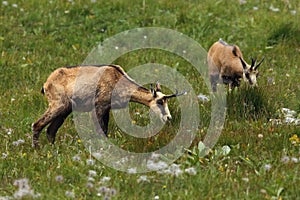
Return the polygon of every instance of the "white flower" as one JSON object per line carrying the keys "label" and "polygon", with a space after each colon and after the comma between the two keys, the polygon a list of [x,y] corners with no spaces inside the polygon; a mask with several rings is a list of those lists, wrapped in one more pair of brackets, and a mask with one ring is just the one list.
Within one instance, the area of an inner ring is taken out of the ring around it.
{"label": "white flower", "polygon": [[136,174],[137,172],[136,168],[130,168],[126,171],[130,174]]}
{"label": "white flower", "polygon": [[249,182],[249,178],[247,177],[243,177],[242,180],[246,182]]}
{"label": "white flower", "polygon": [[151,170],[155,171],[163,169],[167,167],[168,167],[167,163],[166,163],[162,161],[155,162],[151,160],[150,159],[147,163],[147,167],[150,171]]}
{"label": "white flower", "polygon": [[93,188],[94,186],[94,184],[90,182],[89,181],[86,185],[87,188]]}
{"label": "white flower", "polygon": [[91,166],[95,164],[95,161],[93,159],[90,159],[86,160],[87,165],[91,165]]}
{"label": "white flower", "polygon": [[92,177],[96,176],[97,174],[97,172],[93,170],[89,170],[89,176]]}
{"label": "white flower", "polygon": [[101,183],[106,182],[111,180],[111,177],[107,177],[105,176],[99,181],[103,182]]}
{"label": "white flower", "polygon": [[297,11],[296,10],[292,10],[289,12],[293,15],[296,15]]}
{"label": "white flower", "polygon": [[82,158],[78,155],[76,155],[72,157],[72,160],[75,161],[80,161],[81,159]]}
{"label": "white flower", "polygon": [[293,157],[292,156],[291,161],[294,163],[298,163],[299,160],[297,159],[299,158]]}
{"label": "white flower", "polygon": [[143,176],[140,176],[137,180],[138,183],[143,182],[150,182],[147,177],[146,175],[141,175]]}
{"label": "white flower", "polygon": [[197,97],[204,102],[208,102],[209,101],[209,97],[207,97],[207,96],[203,94],[199,94]]}
{"label": "white flower", "polygon": [[287,156],[283,156],[285,157],[282,157],[281,161],[285,164],[287,164],[290,160],[291,159]]}
{"label": "white flower", "polygon": [[273,5],[272,5],[268,8],[272,11],[275,12],[279,12],[281,10],[278,8],[273,7]]}
{"label": "white flower", "polygon": [[6,1],[2,1],[2,5],[7,6],[8,4],[8,2]]}
{"label": "white flower", "polygon": [[191,167],[184,170],[184,171],[189,174],[192,175],[196,175],[197,173],[195,169],[196,168]]}
{"label": "white flower", "polygon": [[243,5],[241,4],[246,4],[248,2],[245,0],[240,0],[240,4]]}
{"label": "white flower", "polygon": [[158,195],[155,195],[154,199],[156,200],[160,199]]}
{"label": "white flower", "polygon": [[4,153],[2,153],[2,159],[4,159],[8,157],[8,154]]}
{"label": "white flower", "polygon": [[12,4],[12,7],[17,8],[19,6],[16,4]]}
{"label": "white flower", "polygon": [[95,182],[95,179],[92,177],[88,177],[88,182]]}
{"label": "white flower", "polygon": [[61,175],[59,175],[55,177],[55,180],[58,182],[62,182],[63,180],[63,176]]}
{"label": "white flower", "polygon": [[66,191],[65,194],[66,196],[71,198],[75,198],[75,196],[74,192],[70,191]]}
{"label": "white flower", "polygon": [[270,165],[272,164],[265,164],[264,167],[265,170],[268,171],[270,170],[272,166]]}

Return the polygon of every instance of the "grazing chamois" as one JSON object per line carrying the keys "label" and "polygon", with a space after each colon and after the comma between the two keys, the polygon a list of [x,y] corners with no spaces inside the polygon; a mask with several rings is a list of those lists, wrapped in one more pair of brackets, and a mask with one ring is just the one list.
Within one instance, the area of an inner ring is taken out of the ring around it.
{"label": "grazing chamois", "polygon": [[49,125],[46,132],[48,141],[54,143],[57,131],[69,114],[73,111],[84,112],[88,112],[95,109],[95,114],[94,119],[100,126],[99,134],[103,134],[107,135],[109,118],[109,113],[111,109],[117,109],[126,107],[129,101],[143,104],[149,107],[155,114],[159,115],[160,119],[164,122],[171,119],[171,115],[167,103],[168,98],[176,97],[185,94],[185,92],[179,94],[177,90],[175,94],[167,95],[163,94],[159,85],[157,82],[155,89],[148,90],[132,80],[120,66],[116,65],[97,65],[93,66],[81,66],[65,67],[59,68],[52,72],[43,86],[42,93],[45,94],[48,100],[49,106],[45,113],[36,122],[32,124],[33,139],[32,140],[34,148],[39,146],[38,140],[40,133],[45,126]]}
{"label": "grazing chamois", "polygon": [[242,53],[239,47],[235,45],[230,45],[220,39],[220,40],[214,43],[209,49],[207,59],[208,63],[210,80],[212,89],[215,92],[217,89],[217,83],[223,83],[229,85],[230,90],[235,87],[239,87],[240,85],[241,78],[243,78],[245,82],[252,86],[257,86],[257,81],[256,79],[258,75],[258,68],[263,61],[264,57],[258,64],[256,59],[251,59],[252,61],[251,65],[247,64],[243,57]]}

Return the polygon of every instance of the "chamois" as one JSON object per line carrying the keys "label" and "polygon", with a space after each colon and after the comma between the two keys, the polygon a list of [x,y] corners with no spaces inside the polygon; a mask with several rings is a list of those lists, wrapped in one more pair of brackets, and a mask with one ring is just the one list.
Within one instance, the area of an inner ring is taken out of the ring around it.
{"label": "chamois", "polygon": [[129,101],[143,104],[149,107],[155,114],[159,115],[161,120],[164,122],[171,119],[171,115],[166,101],[170,98],[186,94],[184,92],[179,94],[177,90],[175,94],[167,95],[162,93],[159,83],[156,84],[155,89],[148,90],[132,80],[120,66],[116,65],[104,65],[94,66],[81,66],[65,67],[59,68],[52,72],[43,86],[42,93],[45,94],[48,100],[49,106],[45,113],[36,122],[32,124],[33,139],[32,140],[33,147],[38,147],[39,143],[38,138],[43,128],[49,124],[46,132],[48,141],[54,143],[56,134],[59,128],[63,123],[67,116],[73,111],[84,112],[88,112],[95,109],[94,121],[100,126],[99,134],[103,134],[107,135],[109,118],[109,113],[111,109],[117,109],[126,107]]}
{"label": "chamois", "polygon": [[215,92],[217,89],[217,83],[223,83],[229,85],[230,90],[235,87],[239,87],[242,76],[244,80],[247,83],[252,86],[257,86],[257,81],[256,79],[258,75],[258,68],[261,64],[263,62],[264,58],[257,64],[257,60],[252,58],[252,62],[251,65],[247,64],[243,57],[242,53],[240,49],[237,45],[230,45],[220,39],[220,40],[214,43],[209,49],[207,59],[208,63],[210,80],[212,89]]}

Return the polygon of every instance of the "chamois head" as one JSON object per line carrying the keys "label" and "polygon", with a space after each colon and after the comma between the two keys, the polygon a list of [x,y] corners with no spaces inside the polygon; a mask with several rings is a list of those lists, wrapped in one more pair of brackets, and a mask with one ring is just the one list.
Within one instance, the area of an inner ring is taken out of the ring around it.
{"label": "chamois head", "polygon": [[175,94],[167,95],[166,95],[161,92],[161,88],[159,83],[156,83],[155,89],[152,88],[152,84],[151,87],[151,93],[152,91],[153,98],[152,102],[150,104],[150,108],[155,114],[159,115],[161,120],[164,122],[165,122],[172,119],[172,117],[169,110],[167,102],[169,98],[177,97],[178,96],[185,95],[186,93],[186,91],[182,92],[183,93],[178,93],[177,89]]}
{"label": "chamois head", "polygon": [[240,56],[240,58],[243,68],[243,77],[244,81],[249,83],[249,85],[253,86],[257,86],[257,80],[256,80],[258,76],[259,72],[258,73],[258,68],[264,60],[264,57],[257,65],[257,59],[251,59],[251,65],[247,64]]}

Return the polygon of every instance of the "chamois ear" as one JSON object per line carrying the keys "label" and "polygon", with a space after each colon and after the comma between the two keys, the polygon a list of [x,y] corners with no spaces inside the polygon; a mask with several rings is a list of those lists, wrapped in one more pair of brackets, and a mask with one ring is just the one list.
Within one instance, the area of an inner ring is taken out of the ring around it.
{"label": "chamois ear", "polygon": [[233,56],[238,56],[237,53],[237,48],[234,44],[232,51],[232,53],[235,55]]}
{"label": "chamois ear", "polygon": [[258,70],[256,69],[261,65],[265,58],[264,56],[261,61],[254,67],[254,70]]}
{"label": "chamois ear", "polygon": [[155,92],[156,91],[162,92],[161,91],[161,87],[158,81],[156,84]]}
{"label": "chamois ear", "polygon": [[240,57],[239,58],[242,64],[244,70],[247,70],[247,65],[244,60]]}

